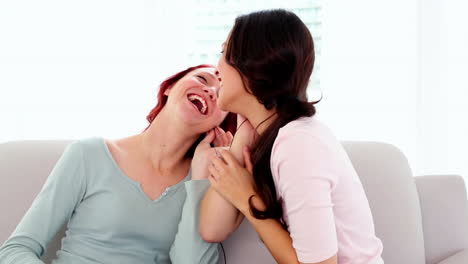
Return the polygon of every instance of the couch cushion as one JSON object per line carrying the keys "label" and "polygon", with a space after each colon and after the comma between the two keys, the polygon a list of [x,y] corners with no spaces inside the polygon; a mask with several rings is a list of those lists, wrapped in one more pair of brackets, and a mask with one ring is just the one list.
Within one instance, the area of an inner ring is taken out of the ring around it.
{"label": "couch cushion", "polygon": [[468,263],[468,249],[465,249],[440,262],[437,264],[464,264]]}
{"label": "couch cushion", "polygon": [[[406,158],[397,148],[387,144],[368,142],[342,142],[362,182],[368,198],[375,222],[377,236],[383,241],[384,246],[383,257],[386,264],[398,264],[405,263],[420,264],[424,263],[424,246],[419,203],[415,185]],[[0,144],[0,185],[2,189],[0,193],[0,210],[5,217],[0,217],[0,243],[6,240],[31,204],[65,147],[71,141],[19,141]],[[231,264],[242,263],[274,263],[273,259],[249,223],[245,220],[241,226],[228,240],[223,243],[226,250],[227,262]],[[49,247],[48,256],[43,259],[48,259],[54,255],[64,231],[61,232]],[[224,263],[222,256],[220,263]]]}
{"label": "couch cushion", "polygon": [[244,219],[243,223],[240,226],[227,240],[222,243],[226,254],[226,263],[222,252],[218,263],[221,264],[227,263],[232,264],[244,264],[248,263],[263,264],[271,264],[276,263],[274,259],[266,247],[263,243],[253,227],[248,220]]}
{"label": "couch cushion", "polygon": [[425,254],[420,205],[418,195],[411,171],[406,158],[400,150],[390,144],[371,142],[359,142],[347,141],[342,142],[360,178],[369,201],[374,220],[377,235],[382,241],[384,246],[383,253],[383,258],[386,264],[399,264],[404,263],[421,264],[425,263]]}
{"label": "couch cushion", "polygon": [[[435,264],[461,250],[468,248],[468,205],[465,184],[462,176],[452,175],[431,175],[427,176],[414,177],[417,188],[421,204],[422,220],[425,242],[426,264]],[[463,263],[468,263],[468,260]]]}

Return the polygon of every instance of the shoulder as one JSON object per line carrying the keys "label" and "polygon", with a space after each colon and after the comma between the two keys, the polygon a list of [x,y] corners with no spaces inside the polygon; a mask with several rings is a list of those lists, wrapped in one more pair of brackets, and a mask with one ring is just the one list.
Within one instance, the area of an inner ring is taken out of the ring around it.
{"label": "shoulder", "polygon": [[289,151],[292,150],[299,150],[301,149],[311,151],[323,148],[332,148],[337,147],[338,141],[334,134],[328,126],[314,116],[310,117],[302,117],[290,122],[281,128],[280,129],[273,145],[272,153],[285,149]]}
{"label": "shoulder", "polygon": [[297,186],[315,180],[328,184],[333,188],[338,181],[336,170],[342,155],[340,148],[342,148],[340,144],[331,131],[325,124],[313,117],[303,117],[288,123],[280,129],[272,149],[271,156],[270,165],[275,183],[278,184],[280,193],[284,193],[288,186]]}
{"label": "shoulder", "polygon": [[[341,145],[327,125],[313,117],[304,117],[293,121],[281,128],[272,148],[270,164],[273,176],[280,179],[280,172],[289,172],[299,178],[304,176],[311,177],[314,175],[326,176],[336,182],[336,178],[332,172],[342,159],[343,150]],[[293,178],[291,175],[287,178]]]}
{"label": "shoulder", "polygon": [[98,161],[102,159],[106,154],[104,146],[105,142],[102,137],[87,137],[70,142],[66,147],[64,151],[63,156],[67,159],[71,161],[79,160],[87,167],[89,166],[90,162],[94,161]]}
{"label": "shoulder", "polygon": [[77,148],[81,148],[83,150],[91,150],[100,147],[104,141],[104,138],[95,136],[96,137],[88,137],[76,140],[72,142],[71,142],[70,146],[72,146]]}
{"label": "shoulder", "polygon": [[333,134],[330,129],[325,123],[320,120],[315,116],[309,117],[302,117],[292,121],[288,123],[279,130],[279,135],[281,134],[302,133],[306,133],[310,135],[320,136],[321,135]]}
{"label": "shoulder", "polygon": [[84,156],[91,159],[92,158],[106,154],[106,149],[107,147],[106,142],[107,140],[102,137],[95,136],[93,137],[88,137],[76,140],[72,142],[67,147],[76,151],[81,151]]}

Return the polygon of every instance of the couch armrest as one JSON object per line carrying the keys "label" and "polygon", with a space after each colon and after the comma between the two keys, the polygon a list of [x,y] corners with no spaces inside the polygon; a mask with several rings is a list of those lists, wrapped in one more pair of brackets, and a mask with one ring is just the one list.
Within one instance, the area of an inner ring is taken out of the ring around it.
{"label": "couch armrest", "polygon": [[468,204],[466,190],[463,177],[455,175],[430,175],[424,176],[414,177],[420,199],[426,257],[426,264],[435,264],[458,252],[468,248]]}
{"label": "couch armrest", "polygon": [[466,250],[461,251],[450,257],[438,263],[439,264],[464,264],[468,263],[468,249],[464,249]]}

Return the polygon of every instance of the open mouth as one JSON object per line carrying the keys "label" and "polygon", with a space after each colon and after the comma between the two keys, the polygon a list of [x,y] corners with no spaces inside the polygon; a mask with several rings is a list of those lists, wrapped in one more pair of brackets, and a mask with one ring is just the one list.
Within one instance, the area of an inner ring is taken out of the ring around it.
{"label": "open mouth", "polygon": [[207,114],[208,106],[205,100],[200,96],[196,94],[188,94],[188,100],[194,105],[195,105],[198,110],[202,115],[206,115]]}

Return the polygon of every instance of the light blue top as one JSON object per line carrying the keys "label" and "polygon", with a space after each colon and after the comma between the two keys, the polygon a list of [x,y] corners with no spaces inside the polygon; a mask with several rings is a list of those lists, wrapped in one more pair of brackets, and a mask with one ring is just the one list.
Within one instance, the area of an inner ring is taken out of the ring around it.
{"label": "light blue top", "polygon": [[121,263],[136,264],[157,263],[165,264],[218,263],[218,245],[205,242],[200,236],[198,230],[198,212],[200,201],[210,183],[206,180],[191,180],[190,172],[185,179],[177,184],[168,188],[159,198],[153,201],[143,191],[140,184],[124,174],[113,158],[103,138],[94,137],[76,141],[69,145],[53,169],[41,191],[11,236],[0,249],[0,264],[30,264],[43,263],[40,259],[48,244],[63,225],[67,224],[66,236],[62,239],[62,247],[57,253],[57,258],[51,263],[58,264],[91,263]]}

